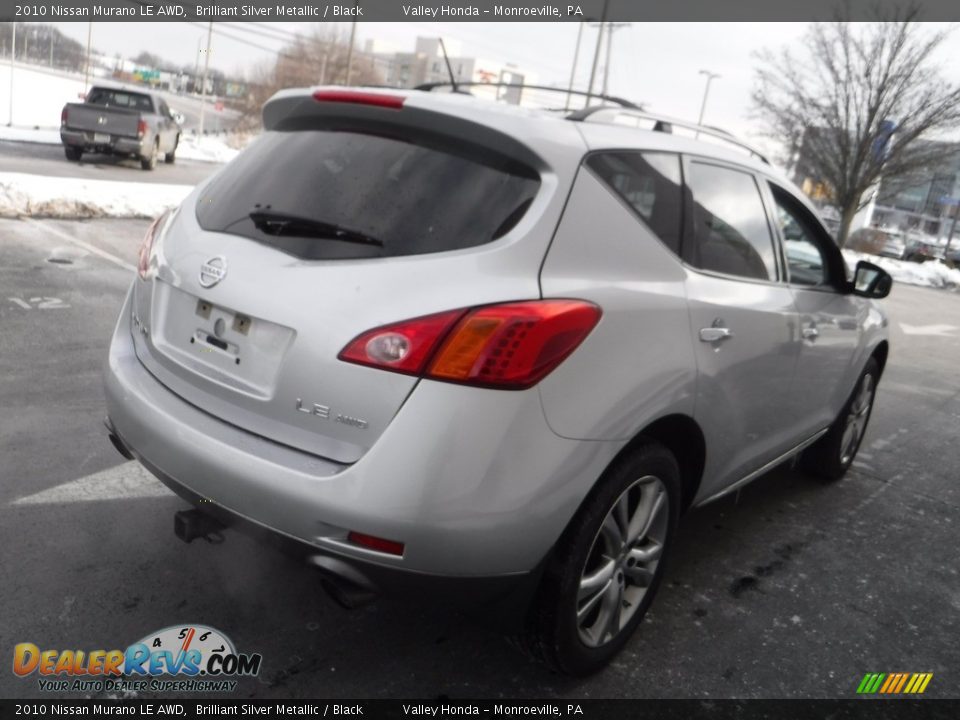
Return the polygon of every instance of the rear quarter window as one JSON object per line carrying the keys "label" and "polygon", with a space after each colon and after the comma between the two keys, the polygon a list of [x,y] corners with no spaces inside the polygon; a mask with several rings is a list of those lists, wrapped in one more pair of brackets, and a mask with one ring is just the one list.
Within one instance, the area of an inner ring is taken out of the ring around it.
{"label": "rear quarter window", "polygon": [[[523,216],[541,185],[535,171],[494,153],[452,149],[451,143],[434,146],[420,138],[415,142],[396,137],[341,130],[269,131],[222,171],[200,195],[196,218],[203,229],[244,236],[304,259],[326,259],[415,255],[477,247],[505,235]],[[285,225],[254,223],[251,212],[296,219]]]}
{"label": "rear quarter window", "polygon": [[629,151],[598,152],[587,158],[586,163],[615,194],[619,196],[666,246],[679,256],[680,248],[683,197],[679,156],[670,153]]}

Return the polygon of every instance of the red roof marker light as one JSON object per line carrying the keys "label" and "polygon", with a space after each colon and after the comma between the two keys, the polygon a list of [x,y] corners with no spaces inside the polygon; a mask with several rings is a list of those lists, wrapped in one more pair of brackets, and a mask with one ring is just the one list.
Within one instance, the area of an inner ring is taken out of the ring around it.
{"label": "red roof marker light", "polygon": [[319,90],[313,93],[313,99],[322,102],[334,102],[367,105],[398,110],[402,108],[405,98],[401,96],[346,90]]}

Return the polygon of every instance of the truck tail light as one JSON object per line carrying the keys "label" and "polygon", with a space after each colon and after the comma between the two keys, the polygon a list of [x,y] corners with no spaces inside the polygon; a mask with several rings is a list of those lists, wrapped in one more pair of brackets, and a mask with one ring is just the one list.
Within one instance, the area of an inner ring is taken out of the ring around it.
{"label": "truck tail light", "polygon": [[143,138],[146,134],[147,130],[147,125],[145,121],[141,119],[138,123],[137,133],[139,138]]}
{"label": "truck tail light", "polygon": [[68,111],[66,107],[61,110],[61,126],[66,126],[68,121]]}
{"label": "truck tail light", "polygon": [[348,344],[338,356],[341,360],[433,379],[477,386],[505,389],[523,389],[531,387],[544,378],[578,347],[596,325],[601,316],[601,309],[594,304],[578,300],[555,299],[516,302],[452,311],[410,320],[374,329],[360,335]]}

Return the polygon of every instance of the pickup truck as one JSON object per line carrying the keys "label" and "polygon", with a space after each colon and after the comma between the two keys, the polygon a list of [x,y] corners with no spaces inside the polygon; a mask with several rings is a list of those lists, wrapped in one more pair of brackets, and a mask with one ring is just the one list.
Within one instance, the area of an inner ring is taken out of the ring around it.
{"label": "pickup truck", "polygon": [[83,103],[69,103],[62,109],[60,134],[67,160],[79,161],[83,153],[95,152],[138,157],[144,170],[153,170],[161,154],[167,163],[173,163],[181,132],[180,116],[171,110],[161,97],[146,90],[93,86]]}

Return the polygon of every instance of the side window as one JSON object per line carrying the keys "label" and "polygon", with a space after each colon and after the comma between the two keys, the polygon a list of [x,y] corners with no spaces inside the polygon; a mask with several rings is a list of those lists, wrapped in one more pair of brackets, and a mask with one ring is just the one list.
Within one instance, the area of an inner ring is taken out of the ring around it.
{"label": "side window", "polygon": [[775,186],[771,185],[776,207],[776,217],[784,247],[790,283],[811,286],[823,286],[829,284],[829,261],[821,244],[824,240],[821,233],[816,232],[797,203],[791,200],[787,194]]}
{"label": "side window", "polygon": [[682,194],[680,163],[679,156],[666,153],[627,151],[592,154],[585,163],[619,196],[626,202],[660,240],[677,255],[680,251]]}
{"label": "side window", "polygon": [[158,104],[158,113],[164,117],[169,117],[170,113],[169,109],[164,100],[160,100]]}
{"label": "side window", "polygon": [[750,173],[698,162],[691,162],[688,183],[693,199],[693,245],[686,254],[689,263],[700,269],[754,279],[771,280],[777,277],[773,240],[757,183]]}

